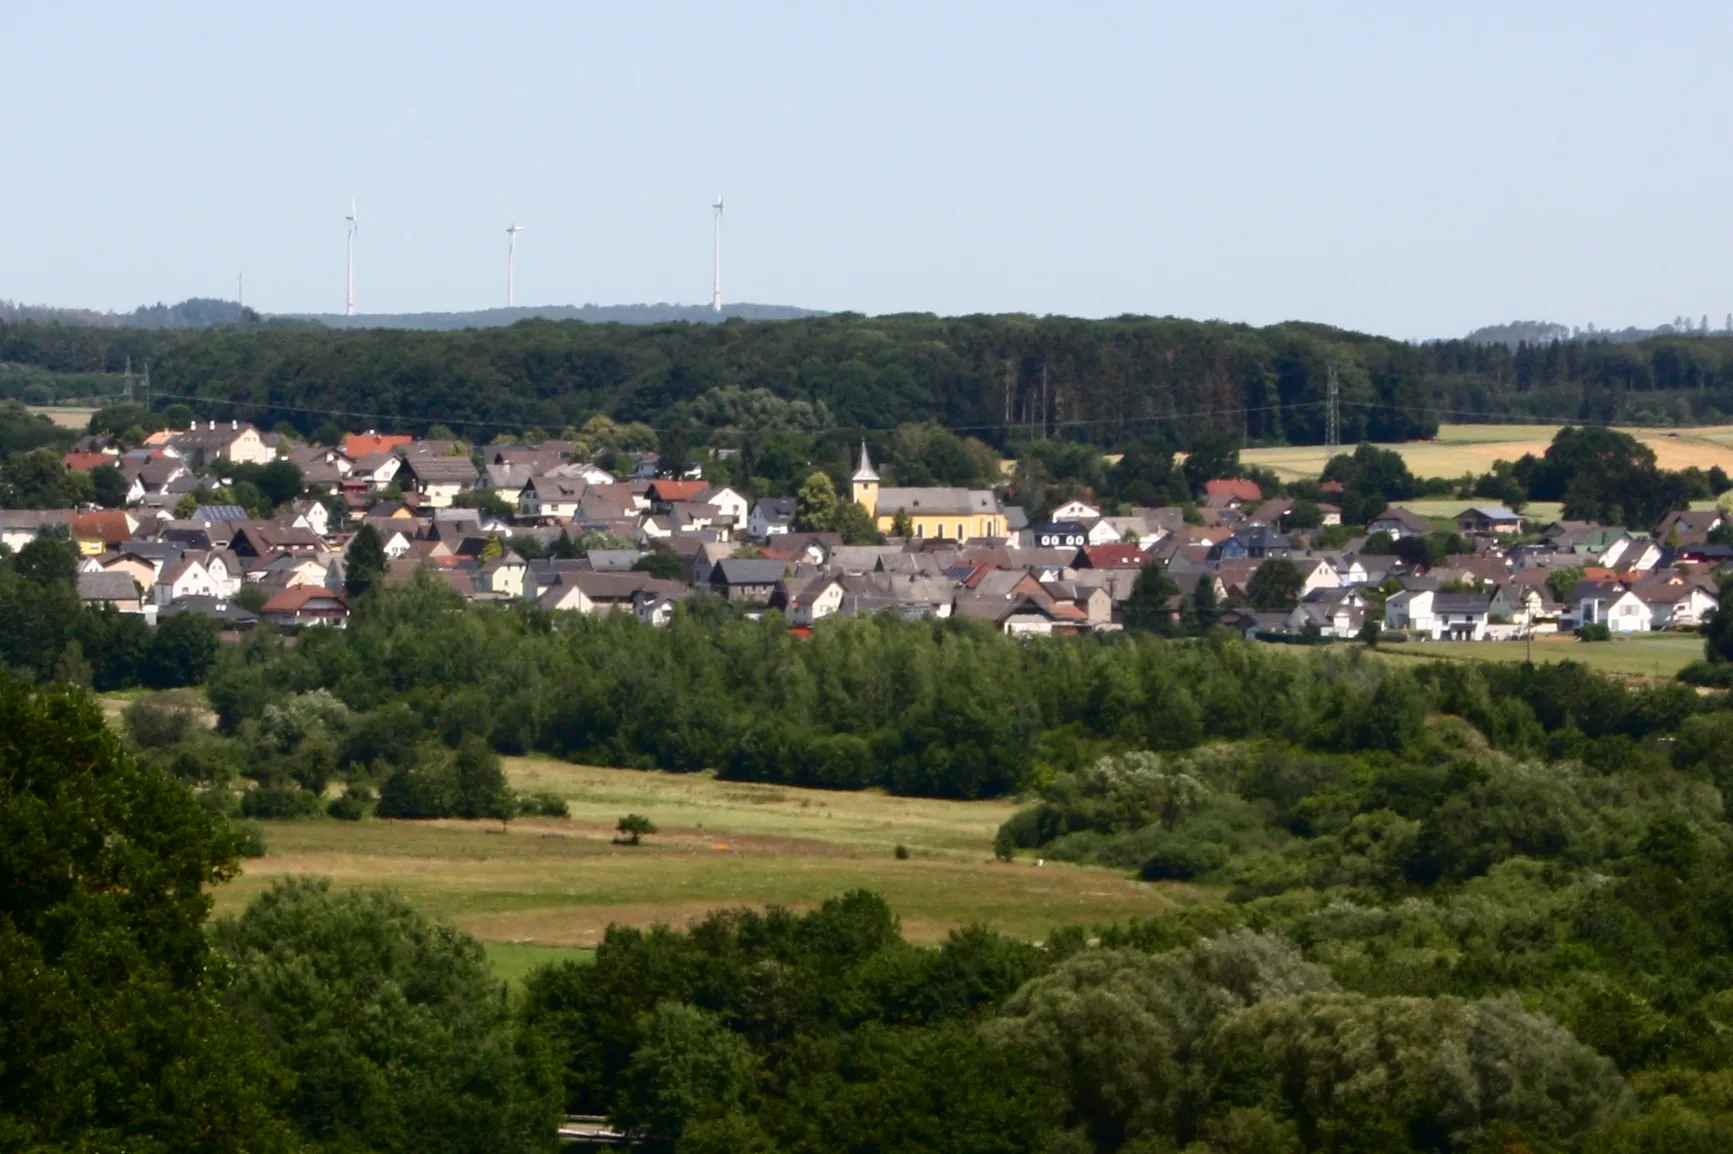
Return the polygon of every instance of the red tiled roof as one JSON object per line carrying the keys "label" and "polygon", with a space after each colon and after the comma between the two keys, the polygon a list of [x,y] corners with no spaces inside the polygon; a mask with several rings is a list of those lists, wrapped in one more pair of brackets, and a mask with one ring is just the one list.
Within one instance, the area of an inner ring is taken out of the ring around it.
{"label": "red tiled roof", "polygon": [[1115,543],[1095,546],[1084,547],[1081,551],[1087,567],[1096,569],[1115,568],[1141,568],[1149,559],[1136,544]]}
{"label": "red tiled roof", "polygon": [[133,539],[133,529],[124,512],[115,510],[73,514],[70,520],[72,537],[76,538],[97,539],[107,542],[118,542]]}
{"label": "red tiled roof", "polygon": [[696,481],[657,480],[651,483],[648,491],[652,500],[672,503],[692,500],[710,486],[706,481]]}
{"label": "red tiled roof", "polygon": [[117,457],[99,452],[68,452],[62,458],[63,467],[70,471],[88,472],[99,466],[117,464]]}
{"label": "red tiled roof", "polygon": [[304,608],[309,601],[325,599],[334,600],[346,611],[347,607],[346,600],[341,593],[316,585],[297,585],[285,589],[274,596],[262,607],[262,612],[273,613],[297,612]]}
{"label": "red tiled roof", "polygon": [[390,452],[399,446],[411,444],[414,440],[413,436],[402,435],[350,434],[344,439],[342,452],[353,461],[376,453]]}
{"label": "red tiled roof", "polygon": [[1237,499],[1243,502],[1262,502],[1263,496],[1261,489],[1256,482],[1244,479],[1216,479],[1205,482],[1206,495],[1212,503],[1225,498]]}

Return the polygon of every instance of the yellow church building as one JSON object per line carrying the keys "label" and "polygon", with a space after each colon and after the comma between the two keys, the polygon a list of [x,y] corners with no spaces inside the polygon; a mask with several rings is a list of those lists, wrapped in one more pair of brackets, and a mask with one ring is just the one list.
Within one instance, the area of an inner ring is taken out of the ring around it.
{"label": "yellow church building", "polygon": [[1001,538],[1007,535],[1007,516],[993,491],[945,487],[880,487],[880,477],[872,465],[863,439],[857,468],[851,478],[852,499],[871,515],[879,532],[889,534],[899,512],[907,515],[913,538],[940,538],[962,542],[982,538]]}

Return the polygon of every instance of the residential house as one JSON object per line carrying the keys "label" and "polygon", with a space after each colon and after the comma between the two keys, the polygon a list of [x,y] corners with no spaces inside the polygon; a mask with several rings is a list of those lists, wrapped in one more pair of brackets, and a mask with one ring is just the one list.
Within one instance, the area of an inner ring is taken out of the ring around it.
{"label": "residential house", "polygon": [[156,605],[161,606],[193,596],[217,598],[222,594],[218,584],[204,564],[194,557],[184,557],[175,563],[164,568],[152,585],[153,600]]}
{"label": "residential house", "polygon": [[330,512],[322,501],[306,499],[291,502],[288,518],[288,523],[291,527],[309,530],[321,538],[329,537],[330,521]]}
{"label": "residential house", "polygon": [[307,529],[296,528],[269,521],[243,521],[233,523],[234,531],[230,546],[236,556],[243,559],[269,559],[279,554],[310,555],[324,549],[323,539]]}
{"label": "residential house", "polygon": [[1650,607],[1627,588],[1613,581],[1583,580],[1568,594],[1569,619],[1575,629],[1588,625],[1604,625],[1615,633],[1646,632],[1651,630],[1654,614]]}
{"label": "residential house", "polygon": [[793,498],[782,497],[778,498],[762,498],[755,502],[749,514],[747,528],[749,535],[754,538],[765,539],[790,532],[797,510],[797,501]]}
{"label": "residential house", "polygon": [[140,613],[144,611],[138,586],[130,574],[123,572],[79,572],[76,578],[77,590],[82,601],[86,606],[95,607],[107,606],[126,613]]}
{"label": "residential house", "polygon": [[1706,615],[1718,609],[1718,599],[1699,583],[1676,573],[1639,582],[1631,587],[1630,592],[1650,610],[1650,630],[1685,629],[1696,628],[1702,624]]}
{"label": "residential house", "polygon": [[780,561],[729,557],[718,561],[709,574],[709,584],[712,590],[730,601],[768,603],[785,574],[786,564]]}
{"label": "residential house", "polygon": [[1245,505],[1254,505],[1263,502],[1261,487],[1255,482],[1245,479],[1214,479],[1205,482],[1206,503],[1213,509],[1239,508]]}
{"label": "residential house", "polygon": [[322,625],[343,629],[350,613],[344,593],[316,585],[304,584],[286,588],[269,599],[259,612],[262,619],[284,627],[300,627]]}
{"label": "residential house", "polygon": [[363,459],[379,454],[395,454],[398,449],[413,444],[414,438],[408,435],[380,435],[373,429],[364,434],[350,434],[345,437],[341,446],[342,452],[349,460],[359,463]]}
{"label": "residential house", "polygon": [[400,486],[421,493],[425,505],[437,509],[451,507],[458,494],[474,488],[479,478],[479,473],[471,459],[466,456],[437,456],[429,454],[415,454],[406,458],[398,474]]}
{"label": "residential house", "polygon": [[1057,522],[1094,522],[1100,520],[1102,515],[1099,509],[1080,500],[1074,499],[1061,504],[1051,512],[1049,520]]}
{"label": "residential house", "polygon": [[1097,546],[1086,546],[1079,551],[1076,562],[1078,569],[1100,569],[1107,568],[1140,569],[1149,561],[1149,557],[1135,544],[1110,544]]}
{"label": "residential house", "polygon": [[1029,528],[1023,533],[1027,547],[1046,549],[1080,549],[1089,544],[1087,531],[1081,524],[1074,522],[1057,522],[1049,521]]}
{"label": "residential house", "polygon": [[118,549],[133,539],[139,522],[130,513],[119,510],[101,510],[70,514],[68,521],[72,538],[82,555],[93,556]]}
{"label": "residential house", "polygon": [[163,445],[164,451],[183,460],[194,470],[203,469],[220,461],[248,464],[267,464],[276,458],[274,449],[267,445],[258,430],[251,425],[232,421],[225,423],[211,421],[201,428],[196,421],[187,431],[174,434]]}
{"label": "residential house", "polygon": [[71,514],[64,510],[0,510],[0,544],[15,553],[28,544],[45,528],[51,525],[68,525]]}
{"label": "residential house", "polygon": [[703,490],[694,498],[695,502],[712,506],[721,513],[718,522],[737,530],[747,528],[751,505],[745,497],[730,487],[711,485]]}
{"label": "residential house", "polygon": [[1471,641],[1486,640],[1493,616],[1508,616],[1508,607],[1497,593],[1445,593],[1430,589],[1415,589],[1394,594],[1385,602],[1385,628],[1423,636],[1436,640]]}
{"label": "residential house", "polygon": [[1471,507],[1456,515],[1455,520],[1457,532],[1466,536],[1519,535],[1522,531],[1523,521],[1520,515],[1506,507],[1495,505],[1478,505]]}
{"label": "residential house", "polygon": [[1394,539],[1428,536],[1433,530],[1428,519],[1401,507],[1390,507],[1371,520],[1366,527],[1368,535],[1384,533]]}

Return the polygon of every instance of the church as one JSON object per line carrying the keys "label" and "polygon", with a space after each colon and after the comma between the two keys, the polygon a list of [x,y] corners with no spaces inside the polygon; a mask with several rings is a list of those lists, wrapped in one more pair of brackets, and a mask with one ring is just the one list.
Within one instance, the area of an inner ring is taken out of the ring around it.
{"label": "church", "polygon": [[869,513],[879,531],[889,535],[898,513],[906,514],[912,538],[940,538],[963,542],[981,538],[1001,538],[1007,535],[1007,518],[996,494],[992,491],[945,487],[880,487],[880,478],[872,464],[863,439],[858,465],[851,478],[852,499]]}

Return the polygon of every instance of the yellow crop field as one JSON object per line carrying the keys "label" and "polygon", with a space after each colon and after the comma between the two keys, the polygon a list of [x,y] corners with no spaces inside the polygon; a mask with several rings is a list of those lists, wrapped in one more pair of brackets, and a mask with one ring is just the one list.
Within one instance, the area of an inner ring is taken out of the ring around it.
{"label": "yellow crop field", "polygon": [[[1467,472],[1478,474],[1488,471],[1497,459],[1514,461],[1526,453],[1544,454],[1559,426],[1534,424],[1441,425],[1436,439],[1379,446],[1400,452],[1416,477],[1455,477]],[[1670,469],[1722,467],[1733,473],[1733,425],[1679,429],[1629,427],[1624,429],[1655,450],[1659,467]],[[1245,449],[1241,453],[1242,462],[1271,470],[1285,481],[1319,476],[1330,455],[1347,450],[1313,446]]]}

